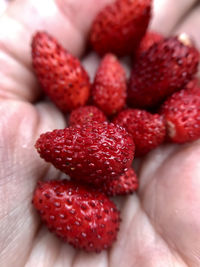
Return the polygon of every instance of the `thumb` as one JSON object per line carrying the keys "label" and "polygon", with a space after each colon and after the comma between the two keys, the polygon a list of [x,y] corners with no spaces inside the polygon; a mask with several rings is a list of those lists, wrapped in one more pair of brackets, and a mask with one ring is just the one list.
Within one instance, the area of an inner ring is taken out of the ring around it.
{"label": "thumb", "polygon": [[0,95],[0,99],[15,98],[33,102],[37,98],[39,91],[36,80],[32,71],[31,64],[31,53],[30,49],[31,38],[34,32],[38,30],[45,30],[57,38],[57,40],[75,56],[80,56],[84,50],[87,37],[92,21],[97,12],[105,5],[113,1],[114,0],[102,0],[97,2],[92,0],[41,0],[17,0],[11,4],[4,15],[0,17]]}

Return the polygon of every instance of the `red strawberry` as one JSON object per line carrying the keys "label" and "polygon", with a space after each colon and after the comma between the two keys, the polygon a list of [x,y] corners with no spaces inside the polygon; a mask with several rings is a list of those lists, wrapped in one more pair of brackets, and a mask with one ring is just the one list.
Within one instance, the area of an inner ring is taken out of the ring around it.
{"label": "red strawberry", "polygon": [[36,143],[36,148],[40,154],[40,156],[71,177],[77,180],[85,182],[98,184],[108,179],[116,178],[129,168],[132,162],[134,153],[134,144],[130,135],[121,127],[113,124],[93,122],[79,126],[56,130],[42,134]]}
{"label": "red strawberry", "polygon": [[186,87],[179,92],[182,93],[184,93],[182,92],[192,94],[200,96],[200,87],[199,82],[197,78],[196,78],[192,80],[185,86]]}
{"label": "red strawberry", "polygon": [[152,32],[154,31],[150,32],[147,32],[142,39],[138,48],[137,52],[137,56],[141,56],[139,55],[145,52],[153,45],[164,39],[164,37],[160,34],[156,32]]}
{"label": "red strawberry", "polygon": [[195,78],[189,82],[185,87],[185,89],[191,90],[189,89],[193,90],[193,88],[199,87],[199,80],[196,78]]}
{"label": "red strawberry", "polygon": [[95,51],[101,55],[106,53],[111,52],[120,56],[129,54],[133,52],[138,46],[142,38],[146,31],[147,27],[149,23],[151,12],[151,4],[152,0],[118,0],[113,3],[105,7],[96,17],[92,26],[90,39],[93,47]]}
{"label": "red strawberry", "polygon": [[115,118],[113,122],[122,126],[131,134],[135,144],[136,148],[136,156],[142,156],[158,146],[164,141],[166,132],[165,129],[165,125],[162,117],[158,114],[152,114],[144,110],[132,109],[128,109],[119,113],[117,117]]}
{"label": "red strawberry", "polygon": [[101,110],[94,106],[85,106],[76,109],[71,112],[69,119],[69,125],[72,126],[81,125],[89,122],[93,122],[95,121],[100,123],[103,122],[107,121],[106,117]]}
{"label": "red strawberry", "polygon": [[97,71],[92,90],[92,95],[94,104],[100,108],[106,115],[112,115],[116,113],[124,107],[125,103],[127,86],[126,85],[126,75],[124,70],[115,56],[111,54],[107,54],[103,59]]}
{"label": "red strawberry", "polygon": [[103,194],[88,188],[76,184],[69,181],[50,181],[48,182],[39,182],[34,194],[33,201],[34,206],[39,212],[42,219],[50,230],[76,248],[84,249],[89,252],[92,251],[100,252],[101,250],[109,248],[115,240],[119,227],[119,212],[114,203]]}
{"label": "red strawberry", "polygon": [[185,45],[175,37],[163,40],[152,46],[147,52],[142,54],[135,63],[133,68],[128,91],[128,101],[132,106],[141,108],[148,107],[152,107],[158,105],[165,98],[186,85],[193,77],[197,71],[199,59],[199,53],[193,46]]}
{"label": "red strawberry", "polygon": [[46,93],[57,106],[59,108],[64,112],[73,110],[74,109],[85,104],[88,99],[89,95],[90,88],[90,84],[88,75],[81,65],[78,59],[74,57],[67,51],[51,36],[44,32],[37,32],[33,38],[32,45],[32,56],[33,66],[35,70],[36,74],[41,85]]}
{"label": "red strawberry", "polygon": [[[196,86],[195,87],[191,87],[190,89],[189,87],[187,88],[186,86],[185,93],[195,95],[200,96],[200,86]],[[182,89],[181,91],[183,91]]]}
{"label": "red strawberry", "polygon": [[168,139],[176,143],[183,143],[193,141],[200,138],[200,96],[195,96],[194,94],[186,93],[182,89],[182,92],[178,92],[174,94],[166,101],[164,103],[161,108],[161,113],[165,118],[168,136]]}
{"label": "red strawberry", "polygon": [[137,190],[138,186],[138,180],[136,174],[132,168],[129,168],[128,170],[117,179],[103,183],[102,186],[98,187],[99,190],[109,196],[124,195],[132,193]]}
{"label": "red strawberry", "polygon": [[[182,90],[181,90],[172,94],[165,102],[166,103],[168,103],[168,99],[169,100],[171,104],[172,100],[173,102],[180,99],[185,95],[191,94],[190,95],[200,96],[200,86],[198,84],[198,80],[196,79],[191,80]],[[165,104],[161,106],[159,114],[160,113],[162,112],[162,108],[166,105]]]}

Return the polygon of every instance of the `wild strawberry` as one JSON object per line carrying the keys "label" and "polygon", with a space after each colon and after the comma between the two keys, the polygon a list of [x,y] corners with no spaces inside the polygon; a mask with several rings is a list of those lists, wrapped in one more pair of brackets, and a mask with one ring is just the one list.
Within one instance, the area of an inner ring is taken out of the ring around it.
{"label": "wild strawberry", "polygon": [[188,90],[192,89],[196,87],[199,87],[200,83],[199,85],[199,80],[196,78],[195,78],[190,81],[189,82],[185,87],[186,91],[188,88]]}
{"label": "wild strawberry", "polygon": [[178,92],[172,95],[169,99],[165,101],[161,108],[161,114],[164,116],[166,123],[168,139],[176,143],[183,143],[193,141],[200,138],[200,96],[188,93],[185,93],[182,89],[182,92]]}
{"label": "wild strawberry", "polygon": [[174,92],[185,86],[193,77],[197,71],[199,59],[199,52],[193,47],[188,45],[184,45],[178,38],[174,37],[163,40],[149,48],[149,50],[141,55],[134,64],[128,89],[128,101],[132,106],[141,108],[148,107],[153,107],[157,105]]}
{"label": "wild strawberry", "polygon": [[180,100],[184,95],[188,95],[188,94],[196,96],[200,96],[200,87],[198,83],[198,80],[196,79],[191,80],[182,90],[181,90],[172,94],[164,103],[161,107],[159,113],[161,113],[163,108],[165,105],[166,102],[167,104],[169,99],[170,100],[170,104],[171,103],[177,100],[177,99]]}
{"label": "wild strawberry", "polygon": [[106,182],[99,186],[98,189],[99,190],[109,196],[125,195],[130,194],[137,190],[138,188],[138,180],[135,171],[131,168],[128,169],[128,170],[117,179]]}
{"label": "wild strawberry", "polygon": [[94,106],[85,106],[76,109],[72,111],[69,117],[69,125],[72,126],[81,125],[89,122],[93,122],[95,121],[100,123],[103,122],[107,121],[106,117],[101,110]]}
{"label": "wild strawberry", "polygon": [[158,114],[152,114],[144,110],[132,109],[128,109],[119,113],[117,117],[113,121],[114,123],[120,125],[126,129],[132,136],[136,149],[136,156],[142,156],[158,146],[164,141],[166,132],[165,125],[162,117]]}
{"label": "wild strawberry", "polygon": [[73,110],[74,109],[85,104],[88,99],[89,95],[90,88],[90,84],[88,75],[81,65],[80,61],[74,57],[67,51],[51,36],[44,32],[38,32],[33,36],[32,47],[32,56],[33,66],[38,79],[45,92],[51,99],[56,105],[59,108],[64,112]]}
{"label": "wild strawberry", "polygon": [[126,85],[126,75],[124,70],[115,56],[111,54],[107,54],[103,59],[97,71],[96,75],[92,89],[92,95],[94,104],[98,107],[107,115],[112,115],[116,113],[124,107],[125,103],[127,86]]}
{"label": "wild strawberry", "polygon": [[160,34],[156,32],[150,31],[152,32],[146,32],[146,33],[142,39],[139,46],[137,50],[137,56],[141,56],[139,55],[145,52],[153,45],[164,39],[164,37]]}
{"label": "wild strawberry", "polygon": [[200,96],[200,86],[199,82],[197,78],[196,78],[192,80],[185,86],[186,87],[179,92],[182,93],[180,92],[184,93],[182,92],[189,94],[187,93],[196,95]]}
{"label": "wild strawberry", "polygon": [[93,47],[95,51],[101,55],[111,52],[120,56],[126,55],[132,53],[138,46],[140,42],[146,31],[147,27],[149,23],[151,12],[151,0],[118,0],[113,3],[105,7],[96,17],[92,26],[90,39]]}
{"label": "wild strawberry", "polygon": [[[184,89],[185,93],[194,95],[199,96],[200,96],[200,86],[194,86],[196,87],[186,88],[185,91]],[[184,90],[180,90],[182,91]]]}
{"label": "wild strawberry", "polygon": [[33,201],[35,208],[39,211],[42,221],[46,224],[50,231],[55,233],[65,241],[77,248],[83,249],[89,252],[92,251],[100,252],[101,250],[109,248],[115,240],[119,227],[119,212],[114,203],[103,194],[93,190],[65,180],[66,181],[59,181],[39,182],[34,194]]}
{"label": "wild strawberry", "polygon": [[131,137],[124,128],[112,124],[94,122],[58,130],[56,130],[42,134],[37,141],[35,146],[41,157],[47,161],[52,163],[54,166],[70,176],[70,177],[80,181],[98,184],[106,180],[115,178],[122,174],[127,168],[129,168],[132,162],[134,154],[134,144]]}

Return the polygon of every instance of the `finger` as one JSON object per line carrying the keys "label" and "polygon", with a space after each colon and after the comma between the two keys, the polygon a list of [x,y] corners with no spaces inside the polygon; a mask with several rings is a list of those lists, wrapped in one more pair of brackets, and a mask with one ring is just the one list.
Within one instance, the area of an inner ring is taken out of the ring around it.
{"label": "finger", "polygon": [[[93,82],[97,71],[100,63],[101,62],[101,58],[94,52],[91,52],[83,58],[82,63],[87,72],[88,72],[91,82]],[[125,71],[128,80],[129,76],[130,78],[131,68],[131,59],[127,56],[128,57],[124,57],[120,59],[119,59],[121,64]]]}
{"label": "finger", "polygon": [[174,31],[176,33],[180,33],[185,32],[190,36],[191,36],[194,41],[196,46],[200,49],[200,36],[199,32],[200,18],[200,5],[191,11],[191,12],[184,20],[181,24],[176,27]]}
{"label": "finger", "polygon": [[[197,237],[200,233],[200,182],[199,155],[200,157],[200,144],[198,141],[178,147],[173,153],[167,151],[167,159],[165,153],[168,148],[163,148],[162,156],[157,150],[153,152],[149,161],[144,163],[140,178],[141,180],[146,179],[147,183],[144,187],[144,181],[139,193],[140,198],[143,207],[155,228],[171,249],[176,251],[188,266],[199,266],[200,262],[199,259],[200,243]],[[160,166],[154,167],[154,158],[158,158],[159,154],[161,158],[165,158]],[[153,165],[153,173],[149,169],[150,165]]]}
{"label": "finger", "polygon": [[[25,99],[28,101],[34,101],[38,95],[38,90],[35,81],[35,77],[32,70],[31,63],[31,47],[30,49],[31,38],[34,32],[38,30],[45,30],[57,38],[61,44],[73,54],[79,57],[84,50],[90,26],[95,15],[103,6],[114,0],[106,0],[95,2],[92,0],[85,0],[83,5],[81,0],[73,1],[66,0],[62,1],[45,0],[41,1],[29,0],[16,0],[7,10],[5,14],[0,19],[0,63],[1,83],[0,92],[1,98],[8,98],[8,97]],[[6,61],[6,70],[5,67],[5,59]],[[15,79],[19,76],[18,80]]]}
{"label": "finger", "polygon": [[[81,0],[72,1],[68,0],[61,1],[57,0],[50,0],[36,1],[32,0],[16,0],[9,9],[6,17],[14,19],[10,22],[14,28],[10,29],[15,33],[15,45],[10,38],[10,33],[2,29],[4,36],[4,40],[10,49],[13,55],[26,65],[30,66],[30,48],[29,46],[31,38],[35,31],[39,30],[45,30],[56,37],[62,44],[65,47],[72,53],[78,57],[84,49],[88,32],[95,15],[104,5],[115,0],[105,0],[94,3],[92,0],[85,0],[82,8]],[[13,24],[18,23],[17,27]],[[21,40],[23,36],[23,43]]]}
{"label": "finger", "polygon": [[150,28],[161,33],[165,35],[169,35],[178,22],[181,20],[188,11],[198,0],[175,0],[177,1],[171,0],[154,0],[153,18],[151,22]]}
{"label": "finger", "polygon": [[[40,89],[38,85],[37,81],[32,71],[22,64],[17,60],[4,51],[0,49],[0,100],[11,99],[21,100],[28,101],[33,101],[39,97],[40,93]],[[2,24],[0,24],[1,28]]]}
{"label": "finger", "polygon": [[[38,234],[35,240],[29,257],[26,262],[25,267],[34,267],[32,266],[43,267],[54,266],[57,256],[58,256],[61,245],[59,244],[61,244],[60,240],[53,235],[49,234],[49,230],[48,232],[47,230],[42,228],[42,229]],[[68,266],[67,261],[65,266]]]}
{"label": "finger", "polygon": [[88,73],[90,77],[91,82],[93,82],[96,72],[100,63],[100,59],[97,55],[97,54],[92,52],[92,53],[89,54],[85,57],[84,58],[82,62],[82,63],[84,67]]}
{"label": "finger", "polygon": [[[37,154],[34,148],[35,142],[40,133],[58,128],[62,128],[66,125],[58,110],[51,105],[42,103],[37,105],[35,109],[31,104],[18,101],[13,101],[9,100],[1,103],[0,108],[1,117],[0,130],[1,140],[0,149],[2,150],[0,154],[0,162],[1,166],[0,173],[0,201],[1,205],[0,214],[0,227],[1,231],[0,244],[0,266],[15,266],[17,261],[19,266],[23,266],[32,244],[36,232],[38,227],[38,218],[34,215],[31,203],[32,196],[35,185],[38,179],[46,178],[57,178],[59,173],[55,168],[49,168],[50,165],[44,162]],[[47,174],[51,171],[51,176]]]}
{"label": "finger", "polygon": [[164,241],[160,235],[155,230],[153,226],[143,210],[137,195],[133,195],[126,198],[125,204],[122,210],[122,221],[117,241],[113,246],[110,257],[110,266],[149,266],[158,267],[175,266],[179,267],[184,265],[181,259],[176,254],[172,254],[169,248]]}

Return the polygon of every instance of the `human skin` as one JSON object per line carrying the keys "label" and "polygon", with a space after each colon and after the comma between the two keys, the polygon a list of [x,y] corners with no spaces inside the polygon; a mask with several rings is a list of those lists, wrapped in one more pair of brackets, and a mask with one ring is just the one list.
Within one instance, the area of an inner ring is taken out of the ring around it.
{"label": "human skin", "polygon": [[[41,92],[31,66],[30,42],[32,34],[39,29],[44,29],[53,35],[74,55],[82,57],[90,26],[95,15],[104,5],[114,0],[107,0],[96,1],[92,0],[15,0],[9,7],[4,15],[0,17],[0,164],[0,266],[5,267],[63,267],[107,267],[183,267],[187,266],[192,267],[200,266],[200,141],[182,145],[164,145],[155,150],[139,162],[138,168],[140,183],[140,188],[137,194],[121,198],[115,198],[121,209],[122,222],[117,241],[109,251],[105,251],[99,254],[90,254],[76,250],[61,241],[51,234],[41,225],[40,220],[31,203],[32,194],[38,179],[51,179],[60,177],[61,173],[40,158],[34,148],[34,143],[41,133],[65,126],[64,118],[54,105],[45,100],[40,100]],[[200,6],[192,0],[156,0],[154,4],[154,16],[150,27],[166,35],[173,33],[185,31],[193,37],[198,47],[200,47],[199,27],[200,23]],[[82,60],[89,71],[93,72],[97,65],[97,59],[93,54]]]}

